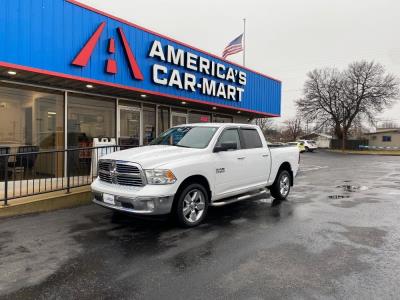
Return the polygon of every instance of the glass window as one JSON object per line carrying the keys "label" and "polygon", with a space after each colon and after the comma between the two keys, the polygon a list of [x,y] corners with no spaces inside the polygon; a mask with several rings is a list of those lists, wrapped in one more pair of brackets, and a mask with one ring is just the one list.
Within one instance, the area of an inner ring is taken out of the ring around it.
{"label": "glass window", "polygon": [[170,127],[170,111],[168,107],[158,107],[158,136],[163,132],[169,129]]}
{"label": "glass window", "polygon": [[14,88],[10,87],[0,86],[0,148],[9,148],[12,153],[27,146],[31,146],[31,151],[54,149],[63,149],[64,145],[64,100],[63,93],[55,93],[46,91],[26,89],[22,87]]}
{"label": "glass window", "polygon": [[215,115],[213,119],[213,122],[218,123],[231,123],[233,122],[233,118],[228,116]]}
{"label": "glass window", "polygon": [[185,124],[187,124],[187,114],[179,113],[173,111],[172,114],[172,122],[171,127],[180,125]]}
{"label": "glass window", "polygon": [[172,128],[162,134],[150,144],[152,145],[167,145],[183,147],[190,148],[196,148],[200,149],[202,148],[206,148],[217,130],[217,127],[178,127]]}
{"label": "glass window", "polygon": [[233,129],[228,129],[224,130],[220,136],[216,145],[217,146],[219,147],[220,146],[224,143],[236,143],[237,147],[237,149],[240,149],[240,141],[239,134],[237,129],[231,128]]}
{"label": "glass window", "polygon": [[385,142],[391,142],[391,136],[382,136],[382,141]]}
{"label": "glass window", "polygon": [[204,123],[211,122],[211,116],[207,114],[203,113],[195,112],[190,112],[189,117],[189,123]]}
{"label": "glass window", "polygon": [[244,147],[242,147],[246,149],[257,148],[261,148],[262,146],[262,142],[259,134],[257,130],[253,129],[241,129],[241,135],[242,133]]}
{"label": "glass window", "polygon": [[140,109],[141,109],[141,104],[138,102],[127,100],[120,99],[118,102],[119,105],[122,106],[134,107]]}
{"label": "glass window", "polygon": [[120,133],[119,144],[125,146],[120,149],[126,149],[132,147],[139,146],[140,144],[141,117],[140,108],[125,106],[119,106],[120,124]]}
{"label": "glass window", "polygon": [[143,109],[143,143],[144,145],[148,145],[155,138],[156,132],[156,111],[154,106],[145,106]]}
{"label": "glass window", "polygon": [[111,138],[115,138],[115,111],[116,101],[112,99],[102,99],[91,97],[68,94],[68,147],[91,147],[94,138],[100,138],[104,137]]}

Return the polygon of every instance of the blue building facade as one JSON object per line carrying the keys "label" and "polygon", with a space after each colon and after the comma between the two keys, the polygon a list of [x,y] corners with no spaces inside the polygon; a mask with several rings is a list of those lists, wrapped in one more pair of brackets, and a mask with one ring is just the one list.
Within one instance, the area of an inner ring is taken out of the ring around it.
{"label": "blue building facade", "polygon": [[[71,0],[0,0],[0,100],[0,145],[35,145],[41,149],[62,148],[69,146],[81,146],[95,137],[129,138],[138,144],[146,144],[163,130],[176,124],[188,122],[214,122],[245,121],[257,117],[272,117],[281,115],[281,81],[222,59],[214,55]],[[11,114],[17,116],[16,120],[8,119]]]}
{"label": "blue building facade", "polygon": [[[280,115],[281,83],[277,80],[228,62],[202,51],[129,23],[84,7],[72,1],[58,0],[1,0],[0,21],[0,42],[5,46],[0,47],[0,62],[33,68],[44,72],[49,71],[86,80],[92,80],[105,85],[109,84],[170,97],[181,98],[237,108],[273,116]],[[72,64],[74,60],[99,27],[98,35],[87,55],[87,62],[83,65]],[[126,42],[142,75],[142,79],[134,78],[120,32],[124,34]],[[166,84],[158,84],[154,82],[153,74],[155,65],[165,67],[158,71],[156,76],[168,80]],[[149,54],[155,42],[160,44],[165,60],[161,55],[150,57]],[[193,89],[189,88],[185,89],[185,74],[189,74],[191,80],[194,75],[195,84]],[[176,69],[180,82],[170,85],[171,73]],[[107,60],[112,60],[116,70],[107,72]],[[238,82],[238,72],[244,73],[246,78],[245,84]],[[178,64],[168,62],[168,52],[175,60]],[[234,73],[230,80],[226,78],[230,69]],[[206,87],[210,93],[204,90],[204,82],[209,83]],[[114,49],[109,49],[110,40],[114,45]],[[221,91],[217,97],[218,87]],[[229,90],[230,97],[226,96]]]}

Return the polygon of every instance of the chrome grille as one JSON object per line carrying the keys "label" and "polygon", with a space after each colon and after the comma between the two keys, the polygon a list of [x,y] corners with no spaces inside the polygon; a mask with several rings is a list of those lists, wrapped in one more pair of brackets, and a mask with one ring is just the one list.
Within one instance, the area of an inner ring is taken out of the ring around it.
{"label": "chrome grille", "polygon": [[120,161],[108,160],[100,160],[98,164],[98,169],[99,179],[102,181],[115,184],[127,186],[143,186],[145,182],[144,179],[143,174],[139,166],[133,163]]}
{"label": "chrome grille", "polygon": [[119,173],[125,173],[140,174],[140,171],[138,167],[131,165],[121,164],[117,164],[116,167],[116,171]]}
{"label": "chrome grille", "polygon": [[111,169],[112,163],[111,161],[101,160],[99,162],[99,170],[110,171]]}

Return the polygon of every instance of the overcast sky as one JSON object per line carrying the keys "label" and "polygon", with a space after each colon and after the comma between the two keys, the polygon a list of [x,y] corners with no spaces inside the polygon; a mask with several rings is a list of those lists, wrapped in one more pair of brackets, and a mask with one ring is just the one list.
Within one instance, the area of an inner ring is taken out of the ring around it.
{"label": "overcast sky", "polygon": [[[246,0],[205,0],[199,1],[177,0],[128,1],[124,0],[80,0],[82,2],[132,22],[218,55],[228,43],[243,31],[243,18],[247,18],[246,66],[279,79],[283,81],[282,117],[286,119],[295,115],[294,100],[300,97],[306,73],[312,69],[327,66],[345,67],[352,61],[364,59],[380,62],[393,74],[400,76],[400,0]],[[400,121],[400,99],[395,106],[383,114],[380,118]],[[240,63],[242,58],[240,53],[229,59]]]}

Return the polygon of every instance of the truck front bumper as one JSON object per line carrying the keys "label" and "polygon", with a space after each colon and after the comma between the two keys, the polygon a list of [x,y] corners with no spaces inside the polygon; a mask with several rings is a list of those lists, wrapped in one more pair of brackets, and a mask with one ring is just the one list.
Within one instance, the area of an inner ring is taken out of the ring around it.
{"label": "truck front bumper", "polygon": [[[171,211],[174,198],[174,195],[159,193],[150,194],[141,190],[128,192],[128,191],[109,184],[101,182],[97,179],[91,186],[93,196],[92,201],[96,204],[114,210],[133,214],[148,215],[165,215],[170,213]],[[119,192],[115,191],[119,190]]]}

